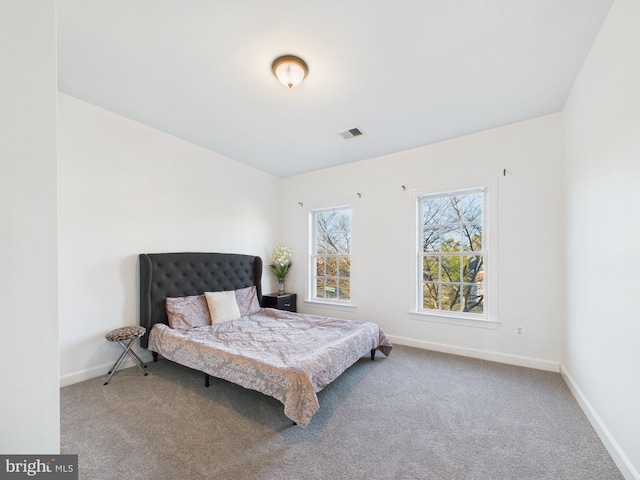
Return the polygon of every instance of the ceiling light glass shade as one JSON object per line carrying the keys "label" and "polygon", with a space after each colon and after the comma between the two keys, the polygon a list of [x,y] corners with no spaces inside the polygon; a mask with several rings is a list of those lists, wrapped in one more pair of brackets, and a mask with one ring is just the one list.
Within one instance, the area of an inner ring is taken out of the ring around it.
{"label": "ceiling light glass shade", "polygon": [[306,63],[301,59],[297,57],[289,55],[285,55],[275,59],[272,65],[272,70],[274,74],[283,85],[292,88],[300,85],[308,73],[308,69]]}

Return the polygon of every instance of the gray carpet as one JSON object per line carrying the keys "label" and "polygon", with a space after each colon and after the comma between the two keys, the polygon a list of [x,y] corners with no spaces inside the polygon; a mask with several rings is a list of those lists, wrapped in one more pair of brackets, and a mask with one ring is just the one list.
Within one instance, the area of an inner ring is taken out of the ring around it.
{"label": "gray carpet", "polygon": [[363,358],[319,394],[320,407],[307,429],[295,426],[284,415],[281,403],[269,397],[214,378],[206,390],[202,374],[163,360],[149,364],[149,376],[145,377],[135,367],[117,372],[108,386],[102,386],[106,376],[61,388],[61,453],[79,454],[80,479],[92,480],[155,479],[285,480],[320,479],[354,480],[395,479],[591,479],[614,480],[622,477],[559,374],[511,366],[398,346],[387,359],[379,353],[374,362]]}

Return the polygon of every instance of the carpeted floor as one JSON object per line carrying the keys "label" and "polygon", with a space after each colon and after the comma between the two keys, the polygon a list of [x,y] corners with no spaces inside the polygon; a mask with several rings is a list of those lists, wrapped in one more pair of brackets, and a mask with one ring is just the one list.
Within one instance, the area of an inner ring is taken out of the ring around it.
{"label": "carpeted floor", "polygon": [[81,480],[167,479],[265,480],[486,479],[591,479],[614,480],[623,478],[569,391],[560,375],[395,345],[389,359],[378,353],[374,362],[364,357],[319,394],[320,408],[307,428],[296,427],[284,415],[281,403],[271,398],[212,377],[210,389],[205,388],[202,374],[163,360],[148,365],[149,376],[145,377],[134,367],[116,373],[109,386],[102,386],[106,376],[61,388],[61,453],[78,454]]}

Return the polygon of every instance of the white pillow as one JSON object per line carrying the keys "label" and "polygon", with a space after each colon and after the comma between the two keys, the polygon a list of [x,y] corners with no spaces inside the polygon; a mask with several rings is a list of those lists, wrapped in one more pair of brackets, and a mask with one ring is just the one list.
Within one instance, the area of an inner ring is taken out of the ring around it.
{"label": "white pillow", "polygon": [[208,306],[212,324],[220,323],[238,319],[241,317],[239,308],[234,291],[225,291],[221,292],[206,292],[204,293]]}

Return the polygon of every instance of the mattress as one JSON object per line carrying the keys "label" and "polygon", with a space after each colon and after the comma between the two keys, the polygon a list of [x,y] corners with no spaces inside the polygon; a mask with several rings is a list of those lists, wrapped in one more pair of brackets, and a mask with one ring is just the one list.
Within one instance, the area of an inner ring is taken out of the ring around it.
{"label": "mattress", "polygon": [[362,357],[377,349],[388,356],[393,346],[377,324],[367,322],[346,320],[263,308],[259,313],[228,322],[182,330],[174,329],[159,323],[153,326],[149,336],[149,349],[172,361],[273,397],[283,403],[285,415],[299,425],[306,427],[319,406],[316,394]]}

